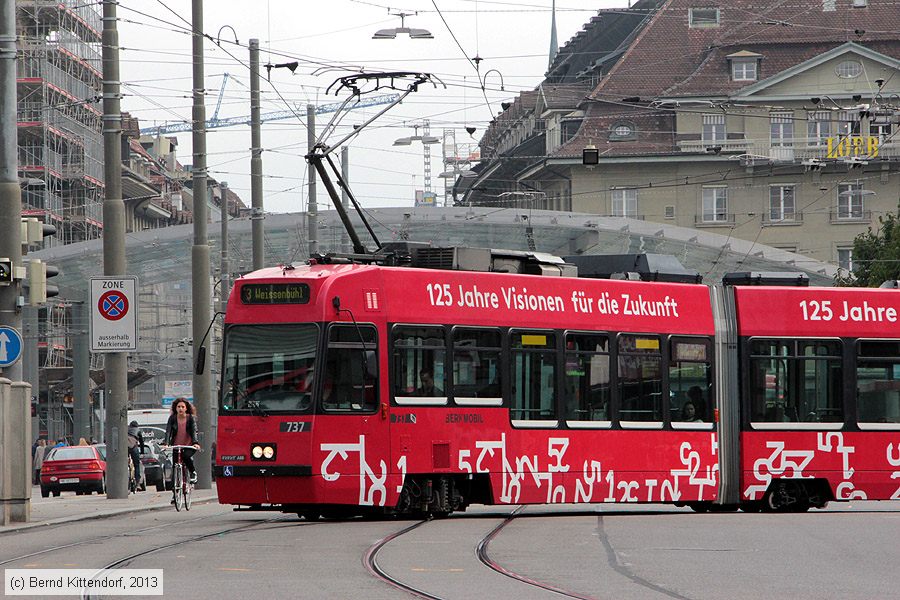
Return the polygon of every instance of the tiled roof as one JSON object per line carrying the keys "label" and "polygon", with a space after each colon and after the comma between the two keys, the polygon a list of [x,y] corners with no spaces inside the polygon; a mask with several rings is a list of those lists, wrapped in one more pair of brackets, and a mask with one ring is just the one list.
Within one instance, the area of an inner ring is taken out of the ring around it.
{"label": "tiled roof", "polygon": [[[764,54],[762,78],[773,74],[846,42],[853,41],[876,50],[893,47],[892,55],[897,56],[897,42],[900,29],[900,7],[895,3],[872,0],[867,8],[851,8],[848,1],[839,0],[835,11],[823,11],[823,0],[720,0],[720,27],[691,28],[688,23],[690,6],[697,5],[696,0],[668,0],[595,90],[593,96],[599,98],[680,94],[707,93],[717,91],[728,92],[741,88],[740,84],[732,87],[728,81],[726,56],[742,50]],[[715,6],[715,0],[703,6]]]}

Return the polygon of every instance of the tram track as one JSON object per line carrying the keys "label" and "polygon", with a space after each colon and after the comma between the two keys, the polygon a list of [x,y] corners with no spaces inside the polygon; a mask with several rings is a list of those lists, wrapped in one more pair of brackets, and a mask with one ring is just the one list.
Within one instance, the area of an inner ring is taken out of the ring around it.
{"label": "tram track", "polygon": [[[502,522],[481,538],[476,546],[475,553],[479,561],[485,566],[492,571],[529,586],[567,598],[572,598],[580,600],[598,600],[594,597],[581,594],[533,579],[504,567],[489,556],[488,549],[490,542],[497,537],[504,528],[520,516],[525,507],[520,505],[513,512],[506,516]],[[425,519],[408,526],[381,539],[367,550],[363,562],[369,572],[378,579],[394,587],[402,590],[416,597],[431,600],[446,600],[445,596],[439,596],[409,584],[390,574],[378,564],[378,553],[388,545],[433,520]]]}
{"label": "tram track", "polygon": [[[192,523],[218,517],[231,511],[229,511],[186,520],[160,524],[121,533],[110,534],[58,545],[10,558],[0,561],[0,566],[10,564],[18,561],[59,551],[66,550],[84,545],[88,545],[123,537],[129,537],[163,529],[174,526],[182,526],[186,523]],[[62,526],[67,524],[59,524]]]}
{"label": "tram track", "polygon": [[[226,535],[277,522],[283,521],[293,516],[282,515],[266,520],[253,522],[194,536],[168,543],[157,545],[151,548],[140,551],[118,559],[98,569],[99,570],[110,570],[129,566],[136,559],[175,547],[200,541],[219,536]],[[86,591],[81,596],[82,600],[91,600],[101,597]]]}

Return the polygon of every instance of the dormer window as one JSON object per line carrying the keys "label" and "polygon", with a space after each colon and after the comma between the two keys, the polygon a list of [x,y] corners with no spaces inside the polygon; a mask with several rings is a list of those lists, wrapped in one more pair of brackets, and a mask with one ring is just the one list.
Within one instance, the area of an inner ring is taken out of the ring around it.
{"label": "dormer window", "polygon": [[759,80],[759,65],[762,55],[747,51],[742,51],[729,55],[726,57],[730,64],[731,77],[732,81],[744,82],[755,81]]}
{"label": "dormer window", "polygon": [[720,9],[717,7],[694,7],[689,9],[689,26],[692,28],[715,28],[720,26]]}
{"label": "dormer window", "polygon": [[610,141],[623,141],[636,139],[636,129],[634,123],[629,121],[617,121],[610,127],[609,138]]}

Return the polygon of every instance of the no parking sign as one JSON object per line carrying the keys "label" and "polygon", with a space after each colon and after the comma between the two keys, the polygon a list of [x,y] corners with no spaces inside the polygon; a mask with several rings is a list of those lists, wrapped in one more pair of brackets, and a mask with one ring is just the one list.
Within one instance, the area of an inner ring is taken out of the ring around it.
{"label": "no parking sign", "polygon": [[91,352],[124,352],[137,350],[138,337],[137,332],[137,281],[135,277],[91,277]]}

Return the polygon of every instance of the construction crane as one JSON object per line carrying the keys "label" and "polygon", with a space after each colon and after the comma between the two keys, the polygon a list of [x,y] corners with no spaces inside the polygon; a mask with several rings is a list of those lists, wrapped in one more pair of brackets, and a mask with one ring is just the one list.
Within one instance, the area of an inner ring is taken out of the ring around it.
{"label": "construction crane", "polygon": [[[211,129],[241,125],[247,125],[251,123],[251,116],[230,117],[223,119],[218,118],[226,83],[229,77],[229,73],[224,73],[215,109],[211,118],[206,121],[206,130]],[[192,131],[192,122],[181,122],[165,125],[144,127],[140,129],[140,134],[153,135]],[[357,109],[380,105],[389,104],[399,98],[399,94],[389,94],[365,98],[360,98],[358,102],[349,104],[346,108]],[[293,109],[264,113],[260,117],[260,123],[264,122],[294,118],[301,114],[305,115],[306,109],[303,105],[295,104]],[[315,106],[315,115],[337,111],[344,103],[336,102]]]}

